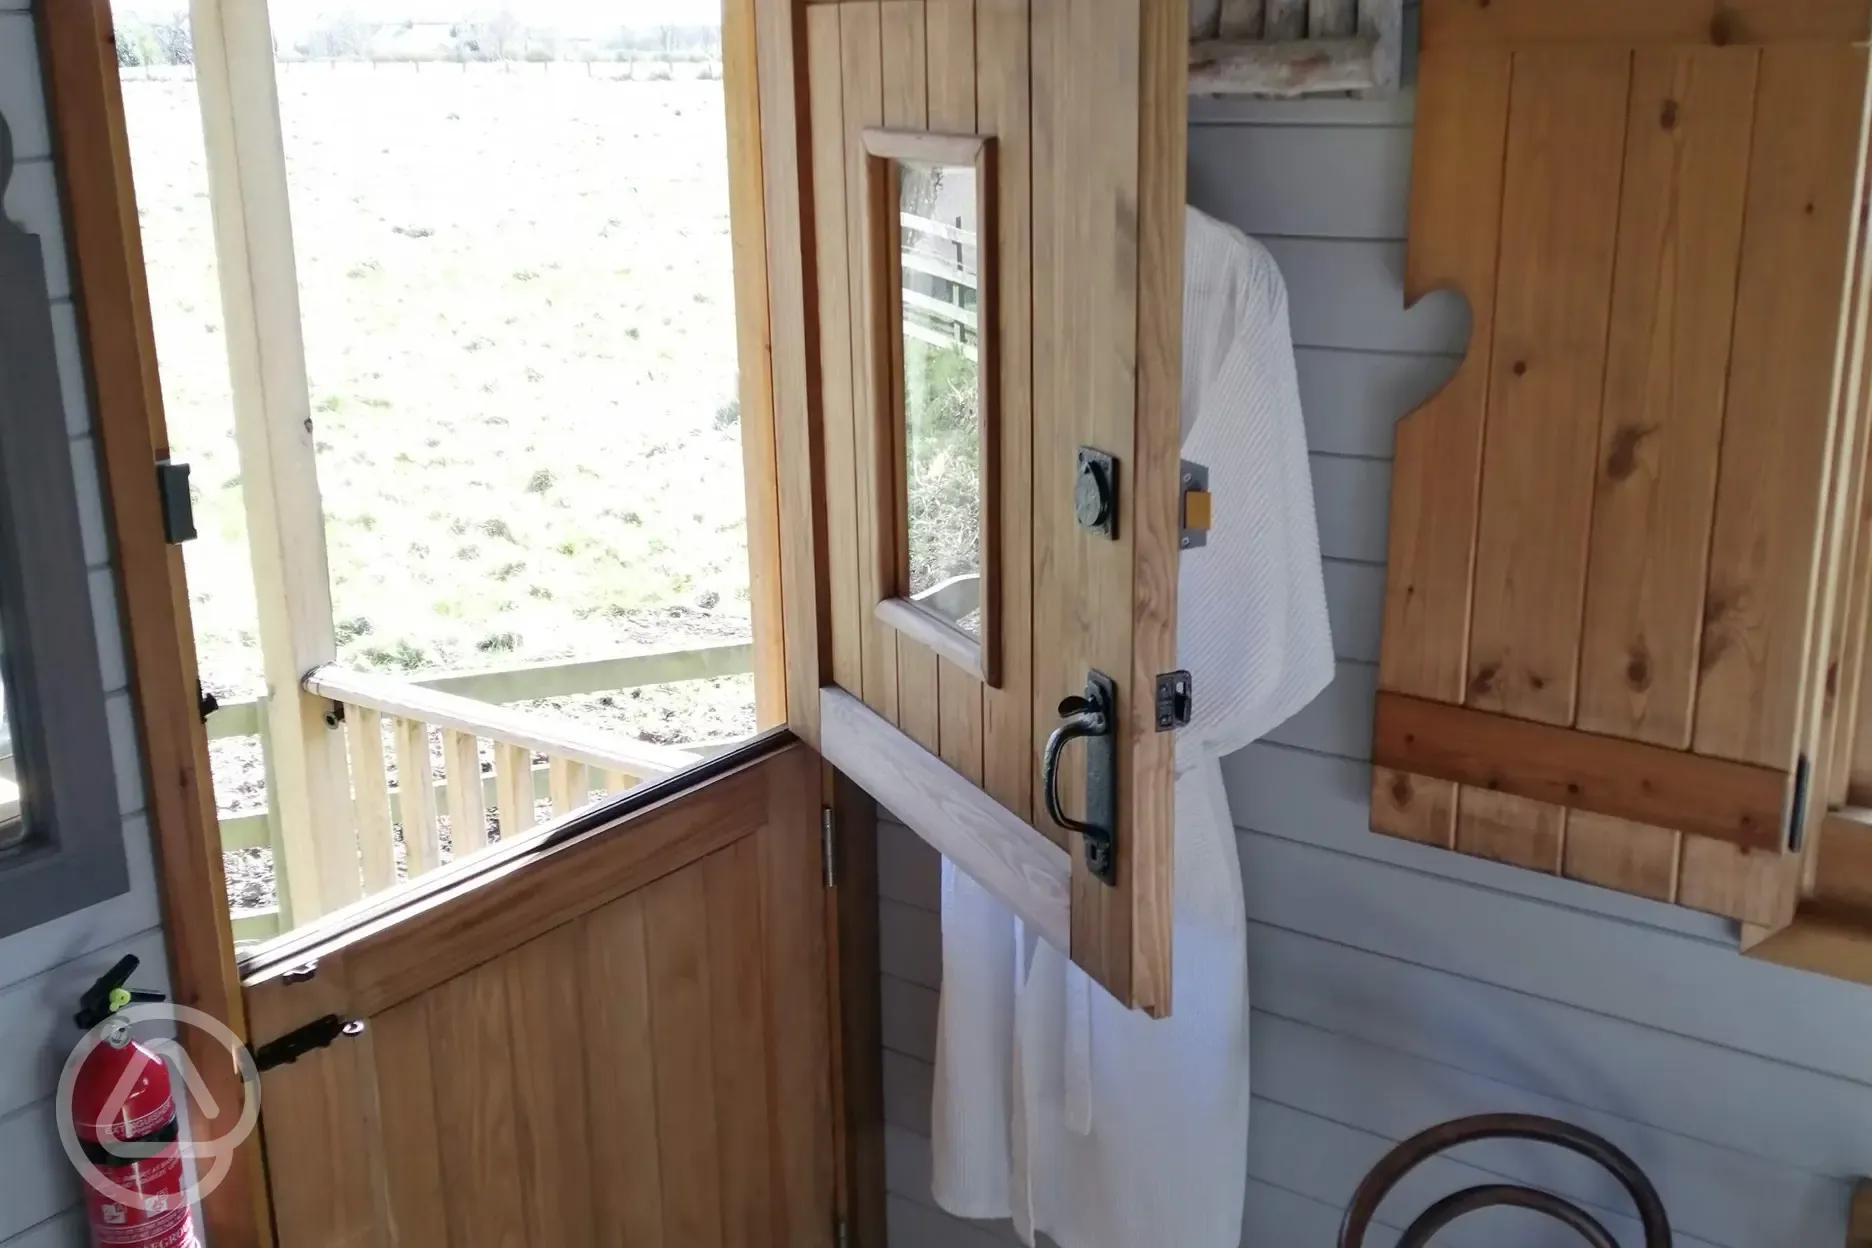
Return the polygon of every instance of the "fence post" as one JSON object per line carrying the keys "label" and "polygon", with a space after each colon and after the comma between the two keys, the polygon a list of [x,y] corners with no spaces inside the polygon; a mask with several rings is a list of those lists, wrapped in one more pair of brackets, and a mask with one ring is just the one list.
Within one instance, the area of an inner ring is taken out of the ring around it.
{"label": "fence post", "polygon": [[278,817],[281,856],[293,881],[296,919],[303,922],[357,899],[362,889],[343,732],[327,703],[301,690],[304,674],[336,658],[321,499],[319,493],[273,51],[266,0],[193,0],[192,24],[241,473],[259,618],[273,774],[269,807]]}

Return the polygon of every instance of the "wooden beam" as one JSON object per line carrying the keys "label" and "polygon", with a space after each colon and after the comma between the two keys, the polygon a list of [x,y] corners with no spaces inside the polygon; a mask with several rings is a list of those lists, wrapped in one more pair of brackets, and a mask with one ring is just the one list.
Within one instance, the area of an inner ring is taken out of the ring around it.
{"label": "wooden beam", "polygon": [[827,593],[825,509],[817,503],[825,494],[819,362],[817,270],[804,7],[786,0],[753,0],[764,204],[780,555],[787,724],[806,744],[817,745],[818,690],[822,665],[829,667],[831,638]]}
{"label": "wooden beam", "polygon": [[1379,42],[1375,36],[1360,36],[1342,39],[1298,39],[1270,42],[1219,40],[1191,44],[1189,51],[1189,93],[1195,95],[1252,95],[1288,98],[1321,93],[1372,90],[1381,84],[1376,65]]}
{"label": "wooden beam", "polygon": [[763,729],[787,721],[787,700],[778,472],[766,224],[764,212],[765,174],[762,152],[760,83],[757,76],[756,17],[754,0],[725,0],[722,9],[722,73],[729,159],[728,177],[739,370],[740,425],[746,504],[751,617],[755,642],[754,663],[757,726]]}
{"label": "wooden beam", "polygon": [[294,913],[299,922],[340,907],[362,895],[342,733],[327,723],[328,706],[299,686],[303,674],[336,658],[322,507],[317,477],[285,159],[273,62],[273,43],[265,0],[193,0],[192,27],[240,462],[277,783],[269,803],[279,816]]}
{"label": "wooden beam", "polygon": [[[169,452],[109,0],[67,0],[35,8],[48,103],[55,135],[75,298],[89,372],[93,422],[116,557],[117,587],[140,745],[173,1000],[222,1020],[239,1039],[247,1036],[223,872],[207,747],[197,703],[196,660],[181,550],[165,544],[153,464]],[[257,1137],[236,1150],[226,1178],[202,1199],[204,1227],[214,1243],[271,1246],[271,1211]],[[199,1028],[183,1028],[180,1041],[221,1111],[215,1120],[194,1105],[198,1133],[229,1122],[242,1103],[243,1088],[230,1055]]]}
{"label": "wooden beam", "polygon": [[1070,859],[1067,852],[1006,810],[856,698],[834,686],[820,690],[821,754],[834,766],[1012,910],[1058,950],[1070,949]]}
{"label": "wooden beam", "polygon": [[1785,813],[1792,779],[1785,773],[1757,765],[1739,763],[1381,691],[1377,699],[1373,754],[1374,766],[1471,785],[1486,790],[1678,830],[1752,849],[1776,852],[1786,845]]}

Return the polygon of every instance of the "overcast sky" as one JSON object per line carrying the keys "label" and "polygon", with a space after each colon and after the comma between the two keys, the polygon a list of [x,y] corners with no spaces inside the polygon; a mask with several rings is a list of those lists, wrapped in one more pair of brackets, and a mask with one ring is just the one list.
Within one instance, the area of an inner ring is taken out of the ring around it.
{"label": "overcast sky", "polygon": [[[719,23],[721,0],[509,0],[505,4],[483,0],[267,0],[276,36],[288,39],[330,17],[349,13],[366,22],[417,21],[451,21],[490,17],[505,9],[527,24],[571,34],[608,32],[623,27],[667,24],[710,25]],[[166,18],[187,9],[187,0],[112,0],[115,13],[143,17]]]}

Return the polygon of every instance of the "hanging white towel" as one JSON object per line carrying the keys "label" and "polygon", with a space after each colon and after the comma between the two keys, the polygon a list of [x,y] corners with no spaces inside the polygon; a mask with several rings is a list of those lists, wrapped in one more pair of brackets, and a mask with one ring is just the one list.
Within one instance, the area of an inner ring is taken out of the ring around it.
{"label": "hanging white towel", "polygon": [[951,863],[943,866],[943,975],[933,1103],[933,1190],[939,1205],[962,1217],[1011,1218],[1027,1243],[1043,1232],[1064,1248],[1234,1248],[1239,1240],[1245,1182],[1249,1100],[1248,1003],[1244,912],[1239,861],[1219,760],[1289,719],[1332,680],[1333,660],[1284,281],[1265,247],[1191,209],[1186,224],[1182,418],[1184,458],[1209,466],[1214,508],[1209,546],[1186,554],[1179,567],[1178,660],[1193,676],[1196,710],[1177,740],[1173,1018],[1157,1021],[1124,1009]]}

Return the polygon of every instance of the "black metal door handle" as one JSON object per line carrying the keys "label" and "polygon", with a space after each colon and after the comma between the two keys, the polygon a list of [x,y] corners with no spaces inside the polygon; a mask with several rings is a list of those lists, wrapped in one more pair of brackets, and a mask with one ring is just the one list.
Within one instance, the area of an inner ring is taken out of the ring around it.
{"label": "black metal door handle", "polygon": [[[1115,738],[1113,734],[1116,704],[1115,684],[1102,674],[1095,671],[1088,673],[1085,696],[1063,699],[1058,709],[1063,721],[1050,735],[1043,753],[1041,778],[1044,804],[1049,817],[1060,827],[1084,837],[1087,864],[1094,876],[1108,883],[1115,882],[1114,843],[1115,807]],[[1058,789],[1059,763],[1067,745],[1080,738],[1088,741],[1086,776],[1086,819],[1075,819],[1065,814]]]}

